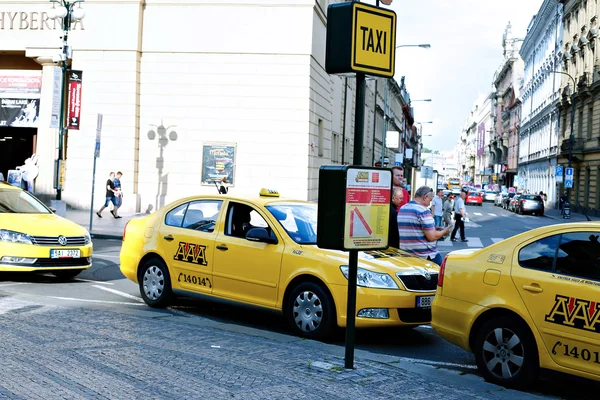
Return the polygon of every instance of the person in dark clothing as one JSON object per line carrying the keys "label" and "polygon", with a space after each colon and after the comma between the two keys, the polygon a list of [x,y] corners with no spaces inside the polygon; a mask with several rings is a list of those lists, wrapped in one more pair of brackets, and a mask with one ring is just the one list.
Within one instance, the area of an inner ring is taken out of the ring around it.
{"label": "person in dark clothing", "polygon": [[115,191],[114,178],[115,180],[115,173],[111,172],[109,176],[109,178],[106,183],[106,199],[104,204],[98,212],[96,213],[99,218],[102,218],[101,212],[107,207],[111,201],[115,207],[116,206]]}
{"label": "person in dark clothing", "polygon": [[399,234],[397,218],[398,213],[397,210],[399,206],[403,201],[403,191],[401,187],[393,187],[392,191],[392,195],[390,211],[390,216],[388,236],[388,247],[399,248]]}

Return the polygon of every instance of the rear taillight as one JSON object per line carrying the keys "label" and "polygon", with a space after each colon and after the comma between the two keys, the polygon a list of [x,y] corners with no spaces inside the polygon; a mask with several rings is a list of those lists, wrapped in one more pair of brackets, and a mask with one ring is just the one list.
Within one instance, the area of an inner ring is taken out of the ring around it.
{"label": "rear taillight", "polygon": [[125,239],[126,234],[127,226],[130,221],[128,221],[125,226],[124,229],[122,241],[126,240]]}
{"label": "rear taillight", "polygon": [[439,287],[443,287],[444,276],[445,272],[446,263],[448,256],[449,255],[446,255],[443,260],[442,264],[441,264],[439,273],[438,278],[438,285]]}
{"label": "rear taillight", "polygon": [[527,200],[521,200],[521,204],[524,204],[526,201]]}

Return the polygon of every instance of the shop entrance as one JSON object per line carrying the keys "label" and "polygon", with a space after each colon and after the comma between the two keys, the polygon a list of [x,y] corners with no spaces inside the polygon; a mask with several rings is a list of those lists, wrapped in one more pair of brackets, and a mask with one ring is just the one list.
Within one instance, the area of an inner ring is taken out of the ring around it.
{"label": "shop entrance", "polygon": [[37,129],[35,128],[0,127],[0,171],[7,180],[7,171],[23,165],[26,159],[30,157],[35,153],[36,149]]}

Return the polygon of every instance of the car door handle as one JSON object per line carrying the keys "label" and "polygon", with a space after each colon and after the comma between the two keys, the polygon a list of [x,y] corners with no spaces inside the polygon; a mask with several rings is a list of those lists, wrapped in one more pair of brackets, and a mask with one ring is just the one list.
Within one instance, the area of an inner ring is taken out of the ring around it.
{"label": "car door handle", "polygon": [[174,237],[171,235],[168,235],[164,236],[164,239],[168,241],[170,241],[174,240]]}
{"label": "car door handle", "polygon": [[229,249],[228,248],[226,245],[217,245],[216,247],[217,249],[225,251]]}
{"label": "car door handle", "polygon": [[543,289],[537,284],[534,284],[530,285],[525,285],[524,284],[523,289],[529,291],[533,293],[542,293],[543,291]]}

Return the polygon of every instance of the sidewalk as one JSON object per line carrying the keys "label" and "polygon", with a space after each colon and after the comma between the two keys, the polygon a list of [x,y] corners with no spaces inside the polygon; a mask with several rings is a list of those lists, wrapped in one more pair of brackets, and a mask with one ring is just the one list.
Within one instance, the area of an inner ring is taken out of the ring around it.
{"label": "sidewalk", "polygon": [[[92,227],[90,232],[92,236],[96,238],[115,239],[122,239],[125,226],[128,221],[132,219],[149,215],[144,213],[119,213],[122,218],[118,219],[114,218],[108,209],[102,213],[103,218],[99,218],[96,214],[97,209],[92,212]],[[90,230],[90,210],[83,210],[67,209],[65,217],[66,218]]]}
{"label": "sidewalk", "polygon": [[[570,215],[572,217],[569,219],[564,219],[559,209],[545,209],[544,216],[550,218],[555,219],[557,224],[558,223],[581,222],[585,222],[588,220],[583,213],[576,213],[572,211]],[[599,222],[600,218],[596,217],[590,215],[589,217],[592,222]]]}

